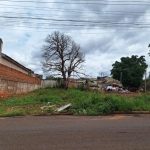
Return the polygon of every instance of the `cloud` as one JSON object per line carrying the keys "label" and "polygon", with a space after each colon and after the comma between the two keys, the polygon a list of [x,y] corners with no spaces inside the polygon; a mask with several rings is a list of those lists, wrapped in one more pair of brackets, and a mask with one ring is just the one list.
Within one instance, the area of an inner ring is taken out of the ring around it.
{"label": "cloud", "polygon": [[[42,67],[40,63],[41,59],[41,48],[44,43],[45,38],[54,31],[59,31],[71,36],[76,43],[80,44],[82,52],[85,53],[86,59],[86,65],[85,70],[87,74],[91,74],[95,77],[99,75],[99,72],[105,72],[105,74],[109,75],[112,65],[116,60],[119,61],[121,57],[124,57],[134,55],[145,55],[148,64],[150,64],[148,53],[149,51],[148,47],[150,36],[150,27],[149,23],[150,15],[150,9],[149,5],[131,5],[131,2],[120,1],[116,2],[118,4],[129,3],[130,5],[111,5],[116,4],[112,0],[93,2],[95,1],[81,1],[83,2],[69,1],[64,3],[73,3],[71,4],[63,4],[64,0],[60,0],[61,4],[54,0],[47,3],[41,3],[46,1],[44,0],[33,2],[22,2],[14,3],[10,1],[5,2],[1,2],[0,17],[0,36],[3,40],[4,43],[3,48],[3,52],[27,67],[28,67],[37,72],[42,73]],[[141,1],[140,4],[145,3]],[[80,4],[84,2],[86,4]],[[9,18],[11,17],[17,17],[15,18]]]}

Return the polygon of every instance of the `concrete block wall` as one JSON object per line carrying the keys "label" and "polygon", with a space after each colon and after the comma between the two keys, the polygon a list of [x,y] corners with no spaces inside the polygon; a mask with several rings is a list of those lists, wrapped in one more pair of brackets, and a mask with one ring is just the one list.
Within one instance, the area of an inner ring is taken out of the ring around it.
{"label": "concrete block wall", "polygon": [[58,86],[58,84],[56,80],[42,80],[41,83],[41,87],[43,88],[50,87],[54,87]]}
{"label": "concrete block wall", "polygon": [[[60,83],[58,81],[54,80],[42,80],[41,82],[41,86],[42,88],[51,87],[56,87],[60,85]],[[75,81],[72,81],[68,83],[68,88],[76,87],[76,88],[82,85],[84,83],[80,83]]]}

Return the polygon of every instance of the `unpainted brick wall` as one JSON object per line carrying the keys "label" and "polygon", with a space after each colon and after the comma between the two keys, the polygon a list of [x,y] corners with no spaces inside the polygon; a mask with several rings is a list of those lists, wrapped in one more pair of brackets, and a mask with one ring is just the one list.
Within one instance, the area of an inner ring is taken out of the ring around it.
{"label": "unpainted brick wall", "polygon": [[39,78],[30,76],[31,75],[28,75],[16,70],[1,64],[0,65],[0,97],[1,97],[13,94],[24,93],[31,91],[40,87],[41,85],[41,80]]}
{"label": "unpainted brick wall", "polygon": [[83,85],[83,83],[81,83],[74,81],[72,81],[68,83],[68,88],[76,87],[77,88]]}

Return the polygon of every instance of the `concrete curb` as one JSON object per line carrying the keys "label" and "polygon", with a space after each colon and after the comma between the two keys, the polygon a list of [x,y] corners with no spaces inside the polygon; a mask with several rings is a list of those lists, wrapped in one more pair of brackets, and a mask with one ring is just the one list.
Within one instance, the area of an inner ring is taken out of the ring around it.
{"label": "concrete curb", "polygon": [[150,111],[130,111],[126,112],[122,111],[116,111],[111,114],[150,114]]}

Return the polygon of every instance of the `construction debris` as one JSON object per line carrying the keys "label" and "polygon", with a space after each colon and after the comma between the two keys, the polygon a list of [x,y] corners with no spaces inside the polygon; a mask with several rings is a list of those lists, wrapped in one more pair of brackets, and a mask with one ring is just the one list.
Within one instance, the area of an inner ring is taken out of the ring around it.
{"label": "construction debris", "polygon": [[121,85],[120,85],[116,83],[111,83],[113,84],[106,87],[106,91],[113,91],[123,93],[130,93],[130,92],[126,86],[126,88]]}
{"label": "construction debris", "polygon": [[106,89],[106,91],[118,91],[118,87],[111,86],[107,86]]}
{"label": "construction debris", "polygon": [[93,91],[100,91],[102,90],[98,87],[90,87],[90,90]]}
{"label": "construction debris", "polygon": [[68,105],[65,105],[61,107],[56,109],[57,112],[59,112],[65,109],[66,109],[72,105],[70,104],[66,104]]}
{"label": "construction debris", "polygon": [[55,106],[56,105],[53,105],[49,106],[44,106],[40,107],[42,110],[46,108],[47,110],[47,108],[51,108]]}

